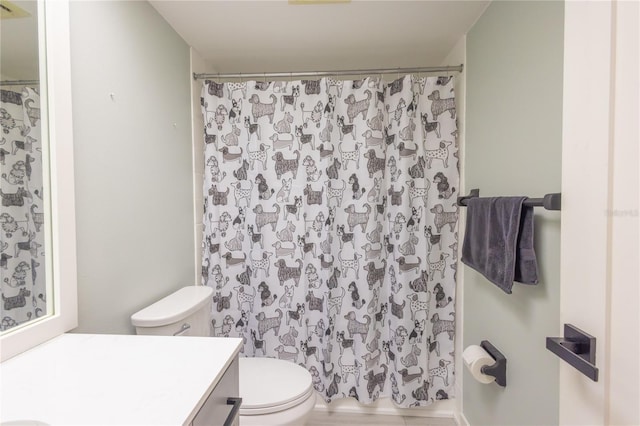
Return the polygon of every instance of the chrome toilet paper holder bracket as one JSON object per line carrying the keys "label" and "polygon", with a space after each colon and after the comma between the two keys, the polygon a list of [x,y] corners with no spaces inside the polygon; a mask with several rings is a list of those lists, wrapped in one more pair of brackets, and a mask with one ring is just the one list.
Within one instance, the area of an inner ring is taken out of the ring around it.
{"label": "chrome toilet paper holder bracket", "polygon": [[495,361],[494,365],[487,366],[483,366],[480,371],[484,374],[495,377],[495,382],[502,387],[506,387],[506,367],[507,361],[506,357],[489,342],[490,341],[483,340],[480,345]]}

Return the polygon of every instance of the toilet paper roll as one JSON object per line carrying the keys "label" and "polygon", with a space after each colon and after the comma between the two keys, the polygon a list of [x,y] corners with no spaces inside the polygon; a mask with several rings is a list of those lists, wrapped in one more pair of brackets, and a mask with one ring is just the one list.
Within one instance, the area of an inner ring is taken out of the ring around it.
{"label": "toilet paper roll", "polygon": [[485,384],[492,383],[495,379],[495,377],[481,373],[482,366],[491,366],[496,362],[491,355],[484,350],[481,346],[475,345],[470,345],[463,352],[463,360],[465,365],[470,372],[473,378],[479,382]]}

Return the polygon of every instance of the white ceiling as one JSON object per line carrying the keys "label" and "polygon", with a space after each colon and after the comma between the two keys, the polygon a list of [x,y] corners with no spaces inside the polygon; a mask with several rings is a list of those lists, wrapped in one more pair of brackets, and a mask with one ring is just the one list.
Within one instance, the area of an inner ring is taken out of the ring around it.
{"label": "white ceiling", "polygon": [[353,1],[349,3],[317,4],[306,5],[290,4],[286,1],[183,1],[149,0],[152,5],[190,46],[200,53],[214,69],[194,71],[243,72],[311,71],[430,66],[439,66],[462,36],[469,30],[490,2],[486,1]]}

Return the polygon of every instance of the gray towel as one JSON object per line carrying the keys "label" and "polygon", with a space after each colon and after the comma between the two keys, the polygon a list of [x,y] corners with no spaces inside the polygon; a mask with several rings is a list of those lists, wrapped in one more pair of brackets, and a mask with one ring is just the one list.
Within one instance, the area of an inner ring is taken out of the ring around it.
{"label": "gray towel", "polygon": [[538,270],[533,240],[534,234],[533,207],[522,206],[527,197],[497,197],[483,198],[475,197],[467,200],[467,218],[461,258],[462,262],[479,272],[489,280],[507,293],[511,295],[514,280],[525,284],[538,284]]}

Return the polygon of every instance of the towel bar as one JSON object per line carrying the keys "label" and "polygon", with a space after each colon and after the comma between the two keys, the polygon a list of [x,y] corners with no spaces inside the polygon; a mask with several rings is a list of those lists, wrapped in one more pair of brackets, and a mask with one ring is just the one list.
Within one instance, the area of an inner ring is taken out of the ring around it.
{"label": "towel bar", "polygon": [[[543,207],[547,210],[561,210],[561,193],[551,193],[546,195],[542,198],[530,198],[524,201],[524,206]],[[466,203],[469,198],[479,197],[479,189],[472,189],[469,194],[465,196],[461,196],[457,198],[457,205],[461,207],[465,207],[468,205]]]}

